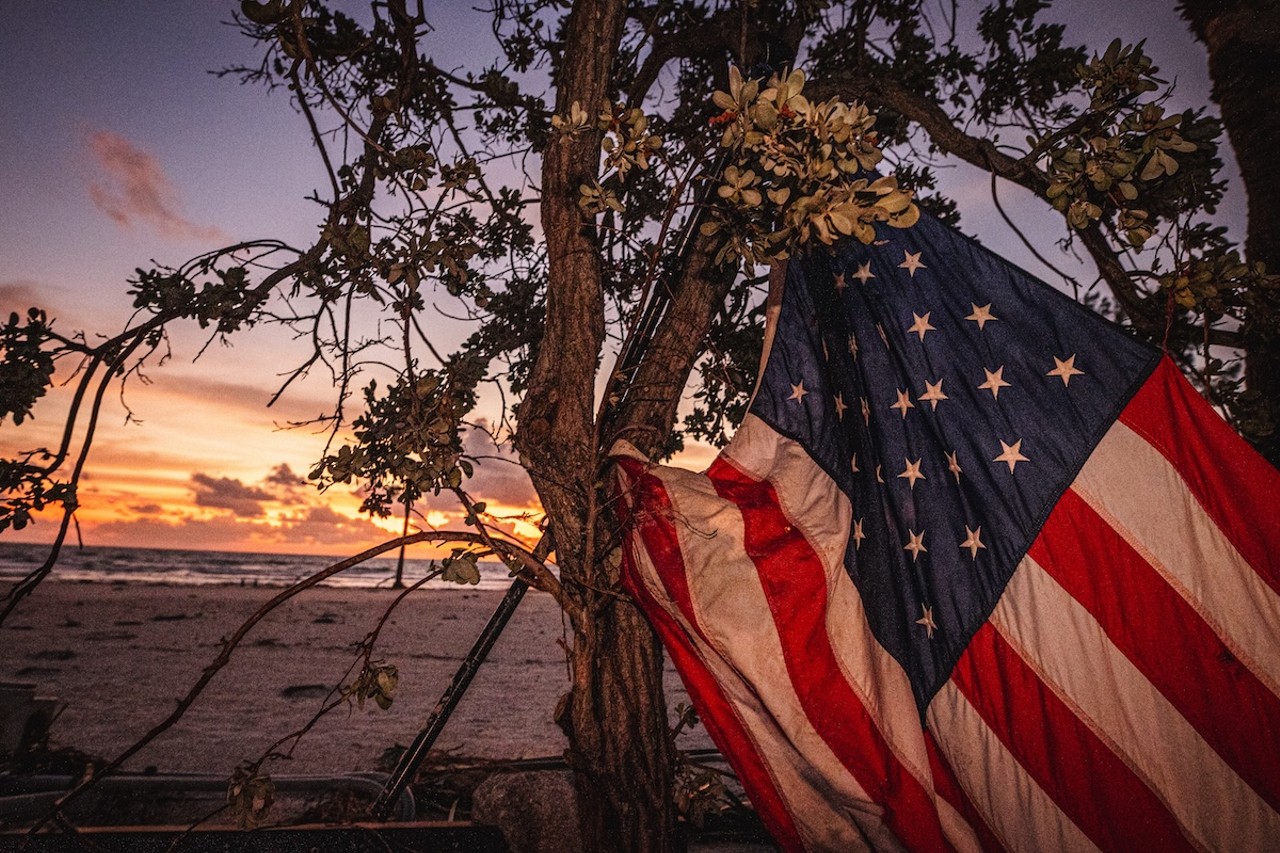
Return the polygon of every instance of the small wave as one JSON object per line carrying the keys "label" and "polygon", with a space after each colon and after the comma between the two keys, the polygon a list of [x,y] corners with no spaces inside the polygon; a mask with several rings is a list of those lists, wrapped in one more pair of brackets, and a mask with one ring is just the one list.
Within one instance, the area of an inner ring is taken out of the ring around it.
{"label": "small wave", "polygon": [[[61,580],[112,583],[156,583],[198,586],[231,584],[282,587],[295,583],[337,562],[339,558],[322,556],[108,547],[64,548],[52,575]],[[367,588],[390,587],[394,579],[397,562],[395,558],[381,558],[353,568],[325,580],[323,586],[343,588]],[[13,582],[25,576],[47,557],[47,547],[22,543],[0,543],[0,582]],[[480,562],[480,583],[473,585],[461,585],[440,581],[431,583],[433,587],[459,591],[506,589],[512,581],[506,566],[498,562]],[[404,582],[411,585],[433,568],[433,560],[406,559],[404,566]]]}

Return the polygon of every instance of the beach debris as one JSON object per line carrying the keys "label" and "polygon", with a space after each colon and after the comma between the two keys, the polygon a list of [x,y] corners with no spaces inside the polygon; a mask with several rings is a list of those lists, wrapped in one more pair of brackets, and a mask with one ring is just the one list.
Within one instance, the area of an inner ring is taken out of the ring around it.
{"label": "beach debris", "polygon": [[36,695],[39,685],[31,683],[0,682],[0,758],[7,758],[38,749],[47,749],[48,731],[56,714],[56,700]]}
{"label": "beach debris", "polygon": [[193,616],[185,612],[179,612],[177,613],[159,613],[150,617],[151,621],[156,622],[163,622],[182,621],[190,619],[200,618],[204,613],[198,613]]}
{"label": "beach debris", "polygon": [[101,642],[128,641],[136,639],[137,635],[135,633],[123,631],[93,631],[84,635],[83,639],[87,642]]}
{"label": "beach debris", "polygon": [[275,786],[269,775],[261,773],[258,765],[248,762],[242,762],[235,770],[229,782],[227,792],[227,802],[232,814],[242,829],[253,829],[260,825],[266,818],[274,799]]}
{"label": "beach debris", "polygon": [[36,652],[31,655],[32,659],[38,660],[59,661],[68,661],[76,656],[75,651],[67,649],[50,649]]}

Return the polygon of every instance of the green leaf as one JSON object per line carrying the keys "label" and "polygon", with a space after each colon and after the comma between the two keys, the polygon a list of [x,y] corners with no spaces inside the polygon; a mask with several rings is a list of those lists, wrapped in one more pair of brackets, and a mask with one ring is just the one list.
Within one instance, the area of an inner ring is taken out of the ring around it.
{"label": "green leaf", "polygon": [[477,564],[477,557],[475,553],[456,549],[451,556],[442,560],[442,579],[449,582],[474,585],[479,583],[480,575]]}

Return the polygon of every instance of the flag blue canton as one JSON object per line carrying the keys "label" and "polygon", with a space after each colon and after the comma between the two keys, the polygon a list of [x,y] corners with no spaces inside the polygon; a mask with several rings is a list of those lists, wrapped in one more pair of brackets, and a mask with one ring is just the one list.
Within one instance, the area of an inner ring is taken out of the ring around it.
{"label": "flag blue canton", "polygon": [[854,519],[844,560],[876,637],[908,673],[921,715],[996,602],[1048,514],[1118,413],[1158,362],[1160,352],[926,214],[909,230],[879,226],[873,246],[851,242],[792,261],[770,357],[750,411],[781,433],[799,442],[851,500]]}

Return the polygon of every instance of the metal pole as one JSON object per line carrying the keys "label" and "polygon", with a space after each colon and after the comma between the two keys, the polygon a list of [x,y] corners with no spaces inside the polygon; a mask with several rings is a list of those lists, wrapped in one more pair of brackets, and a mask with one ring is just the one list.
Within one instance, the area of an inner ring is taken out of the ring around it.
{"label": "metal pole", "polygon": [[398,796],[412,780],[473,678],[520,602],[530,585],[518,577],[511,585],[456,673],[429,716],[424,727],[402,757],[372,808],[372,815],[379,820],[385,820]]}

